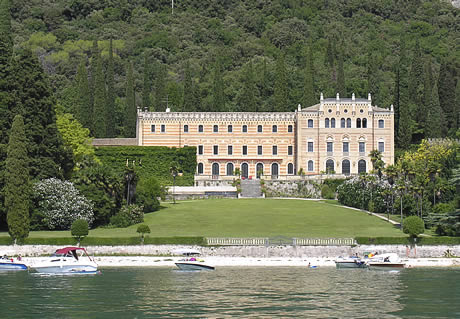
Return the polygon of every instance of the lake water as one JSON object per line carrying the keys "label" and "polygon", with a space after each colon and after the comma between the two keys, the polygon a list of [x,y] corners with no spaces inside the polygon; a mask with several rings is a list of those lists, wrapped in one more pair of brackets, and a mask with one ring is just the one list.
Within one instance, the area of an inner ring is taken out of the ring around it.
{"label": "lake water", "polygon": [[103,268],[100,275],[48,276],[25,272],[0,272],[0,318],[215,318],[373,318],[460,318],[460,268],[424,269],[406,269],[396,272],[354,269],[339,270],[329,267],[313,269],[297,267],[220,267],[214,271],[196,272],[185,272],[169,268]]}

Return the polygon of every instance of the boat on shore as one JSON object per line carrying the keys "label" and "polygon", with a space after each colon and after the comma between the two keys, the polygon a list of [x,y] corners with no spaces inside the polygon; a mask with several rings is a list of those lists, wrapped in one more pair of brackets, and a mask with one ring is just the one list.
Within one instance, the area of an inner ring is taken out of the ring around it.
{"label": "boat on shore", "polygon": [[374,255],[375,256],[369,258],[367,262],[369,266],[370,269],[381,269],[386,270],[384,269],[393,270],[401,269],[405,268],[405,262],[404,264],[396,253],[386,253],[388,254]]}
{"label": "boat on shore", "polygon": [[6,256],[3,256],[0,260],[0,271],[6,270],[8,271],[25,270],[29,269],[25,263],[24,264],[20,258],[16,258],[16,261],[14,258],[10,258]]}
{"label": "boat on shore", "polygon": [[181,270],[190,271],[212,270],[215,270],[215,267],[210,265],[206,264],[204,260],[198,257],[200,255],[200,251],[190,249],[186,249],[182,250],[176,250],[172,252],[176,254],[184,255],[186,258],[181,259],[174,264]]}
{"label": "boat on shore", "polygon": [[44,260],[39,261],[30,266],[31,269],[39,273],[60,274],[93,274],[97,273],[97,265],[93,258],[89,256],[86,250],[80,247],[67,247],[56,250],[56,252]]}
{"label": "boat on shore", "polygon": [[368,265],[366,261],[361,259],[361,258],[355,256],[345,257],[340,256],[335,260],[336,268],[339,269],[364,268],[368,268]]}

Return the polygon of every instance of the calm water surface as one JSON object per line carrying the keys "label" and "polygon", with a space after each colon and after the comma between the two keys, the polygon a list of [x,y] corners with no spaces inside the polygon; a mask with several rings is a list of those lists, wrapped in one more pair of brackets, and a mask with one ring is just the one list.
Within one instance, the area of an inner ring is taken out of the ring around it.
{"label": "calm water surface", "polygon": [[312,269],[296,267],[277,268],[273,267],[232,268],[222,267],[210,272],[184,272],[168,268],[105,268],[100,275],[84,276],[46,276],[25,272],[0,272],[0,318],[217,318],[251,317],[258,318],[460,318],[460,269],[407,269],[397,272],[359,270],[337,270],[333,268]]}

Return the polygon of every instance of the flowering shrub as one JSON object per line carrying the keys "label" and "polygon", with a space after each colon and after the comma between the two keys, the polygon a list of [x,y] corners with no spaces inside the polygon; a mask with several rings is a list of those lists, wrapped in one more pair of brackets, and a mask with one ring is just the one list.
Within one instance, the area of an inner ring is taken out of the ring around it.
{"label": "flowering shrub", "polygon": [[69,229],[74,221],[78,219],[83,219],[87,221],[90,226],[93,221],[93,207],[92,203],[79,193],[79,192],[70,181],[64,181],[54,178],[50,178],[36,183],[33,188],[34,198],[36,203],[36,207],[39,215],[43,216],[43,221],[48,229],[65,230]]}

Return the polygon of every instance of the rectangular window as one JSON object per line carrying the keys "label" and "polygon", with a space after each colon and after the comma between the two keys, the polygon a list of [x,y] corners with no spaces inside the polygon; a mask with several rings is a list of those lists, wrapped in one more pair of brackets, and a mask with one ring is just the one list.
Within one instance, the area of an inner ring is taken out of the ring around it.
{"label": "rectangular window", "polygon": [[213,128],[213,132],[216,133],[219,131],[218,125],[214,125]]}
{"label": "rectangular window", "polygon": [[365,142],[359,142],[359,153],[365,153]]}
{"label": "rectangular window", "polygon": [[258,155],[263,155],[263,148],[260,144],[257,149],[258,151]]}
{"label": "rectangular window", "polygon": [[247,125],[243,125],[242,127],[242,131],[243,133],[247,133],[248,129]]}
{"label": "rectangular window", "polygon": [[383,153],[385,149],[384,142],[378,142],[378,148],[379,152]]}
{"label": "rectangular window", "polygon": [[349,151],[349,142],[343,142],[343,151],[344,153],[348,153]]}
{"label": "rectangular window", "polygon": [[275,133],[277,132],[277,125],[273,125],[272,128],[272,132]]}
{"label": "rectangular window", "polygon": [[288,132],[291,133],[293,132],[293,126],[292,125],[288,125]]}
{"label": "rectangular window", "polygon": [[313,121],[314,120],[310,119],[308,121],[308,128],[313,128]]}
{"label": "rectangular window", "polygon": [[277,146],[272,146],[272,155],[277,155]]}
{"label": "rectangular window", "polygon": [[162,126],[161,124],[161,132],[164,133],[166,131],[164,123]]}
{"label": "rectangular window", "polygon": [[184,133],[188,133],[189,131],[189,126],[188,125],[184,125]]}
{"label": "rectangular window", "polygon": [[328,153],[332,153],[333,151],[333,142],[327,142],[327,151]]}
{"label": "rectangular window", "polygon": [[288,146],[288,155],[293,155],[293,146]]}
{"label": "rectangular window", "polygon": [[233,131],[233,126],[232,125],[228,125],[228,133],[232,133]]}
{"label": "rectangular window", "polygon": [[151,125],[151,132],[153,132],[154,134],[155,130],[155,125]]}
{"label": "rectangular window", "polygon": [[198,132],[202,133],[204,131],[203,126],[204,125],[199,125],[198,128]]}
{"label": "rectangular window", "polygon": [[378,123],[378,127],[380,128],[384,128],[384,120],[379,120]]}
{"label": "rectangular window", "polygon": [[313,142],[308,142],[307,147],[307,151],[309,152],[313,152]]}
{"label": "rectangular window", "polygon": [[204,149],[203,145],[199,145],[198,148],[198,155],[203,155],[203,149]]}
{"label": "rectangular window", "polygon": [[257,130],[258,134],[259,133],[263,132],[263,126],[262,125],[258,125]]}
{"label": "rectangular window", "polygon": [[214,155],[218,155],[218,145],[214,145],[213,148],[213,153]]}
{"label": "rectangular window", "polygon": [[242,148],[242,155],[247,155],[247,150],[248,150],[246,145],[245,144]]}
{"label": "rectangular window", "polygon": [[228,145],[228,155],[233,155],[233,149],[232,145]]}

